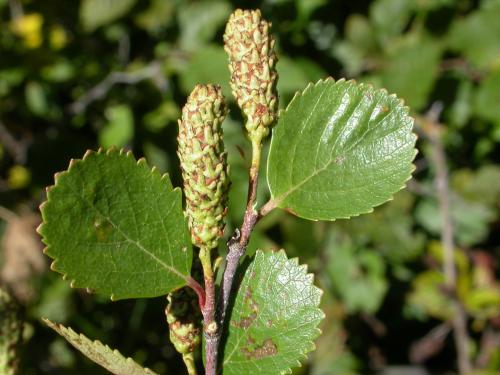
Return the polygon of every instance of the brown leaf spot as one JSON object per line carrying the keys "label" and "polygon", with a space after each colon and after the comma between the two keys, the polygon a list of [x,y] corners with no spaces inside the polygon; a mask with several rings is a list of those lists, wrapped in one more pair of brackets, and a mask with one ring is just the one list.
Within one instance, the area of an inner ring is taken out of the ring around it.
{"label": "brown leaf spot", "polygon": [[345,160],[346,159],[345,156],[341,155],[340,155],[335,158],[334,162],[339,165],[343,163]]}
{"label": "brown leaf spot", "polygon": [[[266,339],[261,346],[259,346],[252,348],[249,346],[246,346],[241,349],[243,353],[247,359],[263,359],[263,358],[276,355],[278,351],[277,347],[271,339]],[[248,340],[250,345],[253,343]]]}
{"label": "brown leaf spot", "polygon": [[259,311],[259,307],[252,297],[252,291],[249,287],[244,294],[244,303],[250,307],[251,312],[249,316],[244,316],[238,321],[231,321],[231,325],[235,327],[244,329],[245,330],[249,328],[253,323],[256,319]]}

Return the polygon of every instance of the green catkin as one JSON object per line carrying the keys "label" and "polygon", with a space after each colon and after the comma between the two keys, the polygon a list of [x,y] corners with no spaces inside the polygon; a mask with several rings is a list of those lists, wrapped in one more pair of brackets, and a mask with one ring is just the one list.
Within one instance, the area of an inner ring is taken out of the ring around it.
{"label": "green catkin", "polygon": [[225,49],[229,57],[229,69],[231,73],[231,87],[238,104],[246,116],[247,120],[245,125],[250,139],[258,143],[269,134],[269,127],[275,120],[277,116],[278,97],[276,90],[278,75],[276,69],[277,58],[274,49],[275,40],[269,33],[270,23],[262,19],[261,12],[257,10],[244,10],[238,9],[230,17],[226,27],[224,37]]}
{"label": "green catkin", "polygon": [[197,297],[191,289],[185,287],[169,294],[167,298],[168,302],[167,307],[165,311],[169,330],[170,339],[175,348],[182,356],[190,375],[196,373],[194,358],[195,349],[200,345],[201,339],[201,314],[197,304]]}
{"label": "green catkin", "polygon": [[18,365],[18,348],[22,339],[22,329],[23,325],[20,316],[19,306],[5,290],[0,287],[0,374],[5,375],[12,375],[16,374]]}
{"label": "green catkin", "polygon": [[217,247],[218,240],[223,234],[225,225],[224,220],[227,209],[227,195],[230,182],[228,174],[227,155],[224,151],[223,136],[221,125],[227,113],[223,95],[220,87],[215,85],[197,85],[190,95],[182,111],[182,118],[179,122],[178,151],[184,183],[184,191],[186,199],[186,210],[193,243],[200,248],[209,249]]}

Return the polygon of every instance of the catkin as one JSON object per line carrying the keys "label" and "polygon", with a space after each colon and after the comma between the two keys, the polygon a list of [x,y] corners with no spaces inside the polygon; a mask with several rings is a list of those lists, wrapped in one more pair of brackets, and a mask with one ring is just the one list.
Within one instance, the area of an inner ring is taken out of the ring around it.
{"label": "catkin", "polygon": [[193,243],[201,248],[210,249],[217,247],[218,239],[223,235],[225,225],[224,220],[227,209],[227,195],[230,182],[228,172],[227,155],[224,151],[223,136],[221,125],[227,113],[223,95],[219,86],[211,85],[197,85],[190,95],[182,111],[182,118],[179,122],[178,151],[184,183],[184,191],[186,198],[186,213]]}
{"label": "catkin", "polygon": [[275,40],[269,33],[270,23],[262,19],[261,12],[257,10],[244,10],[238,9],[230,17],[226,27],[224,36],[225,50],[229,57],[229,67],[231,74],[230,86],[238,104],[246,116],[247,120],[245,125],[251,140],[259,142],[268,135],[270,125],[275,121],[277,114],[278,97],[276,91],[278,75],[275,67],[277,60],[274,50]]}

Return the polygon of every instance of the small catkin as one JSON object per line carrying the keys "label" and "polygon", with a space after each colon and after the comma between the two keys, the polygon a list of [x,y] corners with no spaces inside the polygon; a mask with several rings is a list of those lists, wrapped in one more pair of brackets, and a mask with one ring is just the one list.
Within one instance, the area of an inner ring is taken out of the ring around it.
{"label": "small catkin", "polygon": [[197,304],[197,298],[190,288],[185,287],[168,294],[168,304],[165,311],[169,329],[170,339],[176,349],[180,354],[185,355],[192,353],[201,342],[201,314]]}
{"label": "small catkin", "polygon": [[18,365],[18,348],[21,342],[22,336],[22,329],[23,325],[20,317],[20,313],[18,305],[6,291],[0,287],[0,374],[5,375],[12,375],[16,373]]}
{"label": "small catkin", "polygon": [[182,111],[182,118],[179,122],[178,151],[184,183],[184,191],[186,198],[186,210],[193,243],[200,248],[211,249],[217,247],[218,240],[223,234],[225,225],[224,220],[227,209],[227,195],[230,182],[228,174],[227,154],[224,150],[223,135],[221,125],[227,113],[223,95],[219,86],[213,85],[197,85],[190,95]]}
{"label": "small catkin", "polygon": [[239,106],[247,117],[246,128],[251,140],[259,142],[269,133],[269,128],[276,118],[277,114],[278,97],[276,91],[278,75],[275,67],[277,60],[274,50],[275,39],[269,34],[270,23],[262,19],[261,12],[257,10],[244,10],[238,9],[230,17],[226,27],[224,37],[225,49],[229,57],[229,69],[231,73],[231,88]]}

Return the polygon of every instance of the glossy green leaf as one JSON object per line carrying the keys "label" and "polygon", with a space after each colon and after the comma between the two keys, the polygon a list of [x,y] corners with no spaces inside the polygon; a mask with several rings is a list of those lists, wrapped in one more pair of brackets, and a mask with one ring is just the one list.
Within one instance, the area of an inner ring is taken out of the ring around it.
{"label": "glossy green leaf", "polygon": [[318,307],[322,291],[313,285],[313,278],[306,270],[306,266],[299,266],[297,259],[288,259],[284,251],[274,252],[263,252],[258,250],[246,272],[239,289],[229,322],[229,334],[224,348],[223,365],[224,375],[265,374],[273,375],[291,372],[290,368],[299,365],[305,354],[314,349],[313,341],[320,333],[318,325],[325,315]]}
{"label": "glossy green leaf", "polygon": [[411,175],[413,159],[416,153],[414,146],[416,137],[412,132],[413,120],[408,115],[408,110],[397,97],[382,90],[375,90],[371,86],[350,81],[328,79],[307,87],[302,94],[296,96],[281,115],[273,133],[268,162],[268,182],[273,199],[278,206],[304,218],[315,220],[332,220],[354,216],[372,211],[374,207],[391,199],[392,195],[402,188]]}
{"label": "glossy green leaf", "polygon": [[82,160],[72,161],[68,170],[56,176],[56,184],[47,192],[47,201],[41,207],[43,222],[39,230],[47,246],[45,253],[53,259],[52,269],[61,273],[70,280],[73,287],[88,288],[117,299],[161,296],[185,284],[190,272],[192,253],[187,225],[182,211],[181,190],[173,188],[167,175],[162,176],[155,170],[151,171],[143,158],[137,162],[131,153],[112,149],[108,151],[88,152]]}
{"label": "glossy green leaf", "polygon": [[125,358],[119,351],[111,349],[109,346],[102,344],[99,340],[92,341],[82,334],[75,333],[75,331],[60,324],[56,324],[47,319],[43,319],[46,324],[69,342],[73,346],[92,361],[100,365],[113,374],[142,375],[155,375],[156,373],[147,368],[144,368],[138,364],[131,358]]}
{"label": "glossy green leaf", "polygon": [[91,32],[101,26],[106,25],[127,14],[135,4],[137,0],[82,0],[80,7],[80,12],[79,14],[81,22],[86,32]]}

